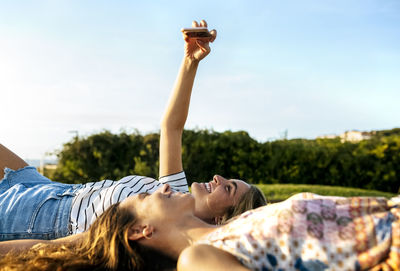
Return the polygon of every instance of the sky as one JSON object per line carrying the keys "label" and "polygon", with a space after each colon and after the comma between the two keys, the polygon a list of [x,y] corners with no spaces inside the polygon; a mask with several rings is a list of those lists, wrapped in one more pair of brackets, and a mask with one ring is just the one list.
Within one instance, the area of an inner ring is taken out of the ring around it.
{"label": "sky", "polygon": [[301,0],[256,0],[206,1],[52,0],[0,0],[0,77],[1,111],[0,142],[24,159],[41,159],[60,149],[76,135],[86,136],[106,130],[114,132],[137,130],[144,134],[158,131],[161,118],[183,57],[183,42],[180,28],[191,26],[192,20],[206,19],[210,28],[219,32],[210,54],[200,65],[193,90],[191,107],[186,125],[186,129],[212,129],[219,132],[244,130],[260,142],[282,138],[315,138],[322,135],[342,133],[349,130],[368,131],[400,127],[400,0]]}

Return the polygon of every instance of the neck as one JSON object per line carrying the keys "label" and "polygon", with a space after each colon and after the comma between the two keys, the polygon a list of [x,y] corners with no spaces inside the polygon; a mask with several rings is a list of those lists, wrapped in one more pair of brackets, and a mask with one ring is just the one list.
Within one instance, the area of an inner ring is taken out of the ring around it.
{"label": "neck", "polygon": [[203,237],[217,228],[217,226],[208,224],[193,215],[189,215],[180,221],[183,221],[180,223],[171,223],[174,225],[168,226],[167,225],[156,233],[157,237],[158,238],[154,238],[152,246],[158,250],[171,257],[177,259],[180,254],[182,250],[191,245]]}

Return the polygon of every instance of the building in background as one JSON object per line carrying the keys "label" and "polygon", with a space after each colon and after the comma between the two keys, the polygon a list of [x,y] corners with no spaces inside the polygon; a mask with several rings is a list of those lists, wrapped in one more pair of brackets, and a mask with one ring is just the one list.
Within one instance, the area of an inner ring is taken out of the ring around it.
{"label": "building in background", "polygon": [[329,135],[325,135],[317,137],[318,138],[324,138],[331,139],[339,137],[340,138],[342,143],[347,142],[352,142],[354,143],[359,142],[363,140],[367,140],[371,139],[372,136],[376,134],[376,131],[366,132],[365,132],[353,130],[351,131],[347,131],[339,135],[335,135],[333,134]]}

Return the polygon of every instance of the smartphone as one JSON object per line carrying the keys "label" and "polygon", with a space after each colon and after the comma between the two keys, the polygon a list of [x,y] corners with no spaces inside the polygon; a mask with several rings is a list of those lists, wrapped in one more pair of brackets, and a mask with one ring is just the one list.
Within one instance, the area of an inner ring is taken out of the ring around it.
{"label": "smartphone", "polygon": [[184,33],[189,37],[194,38],[208,38],[212,36],[206,27],[196,27],[194,28],[183,28],[182,31]]}

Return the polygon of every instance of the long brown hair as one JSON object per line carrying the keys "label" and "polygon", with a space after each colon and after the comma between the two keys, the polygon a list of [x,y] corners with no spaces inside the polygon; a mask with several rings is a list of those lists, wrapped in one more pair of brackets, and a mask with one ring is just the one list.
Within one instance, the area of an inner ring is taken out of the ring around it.
{"label": "long brown hair", "polygon": [[39,244],[23,253],[12,252],[6,255],[0,262],[0,270],[21,270],[25,271],[48,270],[66,271],[75,270],[140,270],[144,261],[140,258],[141,250],[136,242],[133,242],[128,239],[128,231],[130,226],[134,224],[136,220],[131,211],[121,208],[117,202],[108,208],[93,224],[82,240],[63,245],[55,245]]}
{"label": "long brown hair", "polygon": [[229,222],[233,218],[234,218],[244,212],[253,209],[263,206],[267,204],[266,198],[263,193],[259,188],[254,185],[250,185],[250,189],[243,194],[235,205],[228,208],[225,213],[218,222],[218,224],[225,224]]}

